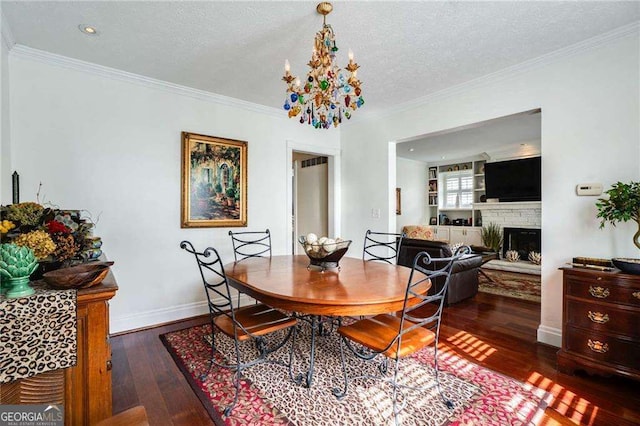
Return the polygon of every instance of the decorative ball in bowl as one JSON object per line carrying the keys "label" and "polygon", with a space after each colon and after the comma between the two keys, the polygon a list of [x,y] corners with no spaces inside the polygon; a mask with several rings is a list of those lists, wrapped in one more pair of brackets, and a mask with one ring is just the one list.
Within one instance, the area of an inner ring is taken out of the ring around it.
{"label": "decorative ball in bowl", "polygon": [[339,268],[339,261],[348,250],[351,240],[343,240],[339,238],[334,239],[325,237],[318,238],[316,235],[311,233],[306,236],[300,236],[298,240],[303,247],[310,260],[310,266],[314,266],[319,267],[323,271],[327,269]]}
{"label": "decorative ball in bowl", "polygon": [[631,274],[640,274],[640,259],[630,258],[613,258],[612,261],[615,267],[626,273]]}

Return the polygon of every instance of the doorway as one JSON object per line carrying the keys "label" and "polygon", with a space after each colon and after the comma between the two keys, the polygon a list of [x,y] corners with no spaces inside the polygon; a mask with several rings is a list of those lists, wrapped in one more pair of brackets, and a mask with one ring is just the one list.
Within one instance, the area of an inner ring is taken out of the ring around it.
{"label": "doorway", "polygon": [[328,157],[294,151],[292,156],[293,182],[293,207],[292,211],[293,221],[293,245],[292,250],[294,254],[304,254],[302,247],[296,242],[299,236],[314,233],[319,237],[328,235]]}
{"label": "doorway", "polygon": [[[488,274],[480,274],[480,291],[504,298],[503,304],[515,303],[518,298],[540,304],[541,292],[541,267],[528,260],[529,253],[540,254],[543,249],[541,244],[542,216],[542,200],[523,203],[490,200],[490,185],[485,176],[485,165],[534,157],[544,158],[542,150],[542,112],[539,108],[464,126],[391,142],[389,155],[390,169],[396,172],[394,176],[389,176],[389,193],[394,188],[401,188],[403,197],[407,194],[414,194],[419,203],[403,203],[401,215],[391,215],[399,233],[403,225],[417,225],[431,226],[435,239],[448,241],[451,245],[460,244],[482,246],[482,228],[494,223],[504,237],[503,253],[509,249],[510,229],[524,228],[526,235],[518,237],[525,247],[520,249],[520,260],[512,262],[497,260],[486,263],[482,267]],[[484,280],[489,274],[501,279]],[[497,269],[502,265],[503,261],[508,269]]]}
{"label": "doorway", "polygon": [[301,247],[297,240],[300,235],[305,235],[312,232],[320,236],[326,235],[332,237],[340,236],[340,149],[295,143],[288,140],[287,145],[287,166],[290,172],[287,182],[288,187],[287,194],[291,215],[288,219],[287,228],[287,247],[289,252],[293,254],[302,254]]}

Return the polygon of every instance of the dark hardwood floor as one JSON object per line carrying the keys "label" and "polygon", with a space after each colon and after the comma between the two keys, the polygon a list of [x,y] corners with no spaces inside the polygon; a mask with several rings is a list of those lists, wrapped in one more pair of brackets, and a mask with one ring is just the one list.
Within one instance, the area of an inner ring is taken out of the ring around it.
{"label": "dark hardwood floor", "polygon": [[[480,293],[475,298],[446,308],[441,331],[441,344],[443,349],[453,351],[477,363],[522,381],[531,383],[553,393],[556,399],[546,411],[540,425],[565,424],[608,425],[624,426],[640,424],[640,383],[617,377],[593,377],[582,374],[571,376],[559,373],[555,369],[556,348],[536,343],[536,332],[540,319],[539,304]],[[137,405],[144,405],[151,425],[211,425],[213,423],[157,336],[164,333],[203,323],[207,320],[203,317],[151,329],[113,337],[111,341],[113,353],[113,406],[114,414]]]}

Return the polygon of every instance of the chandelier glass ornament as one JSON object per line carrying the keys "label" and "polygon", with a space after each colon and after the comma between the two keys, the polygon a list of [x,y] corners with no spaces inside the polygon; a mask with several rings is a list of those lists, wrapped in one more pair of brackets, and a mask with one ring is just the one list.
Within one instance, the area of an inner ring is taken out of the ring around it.
{"label": "chandelier glass ornament", "polygon": [[319,14],[323,15],[323,27],[315,36],[313,53],[308,65],[310,69],[302,86],[299,79],[291,75],[289,62],[285,60],[285,73],[283,79],[287,85],[287,95],[283,108],[287,111],[290,118],[299,116],[299,123],[311,125],[318,129],[322,128],[327,129],[332,125],[336,128],[342,121],[343,117],[350,119],[352,112],[359,108],[365,103],[361,93],[361,83],[357,77],[358,64],[353,61],[353,53],[349,50],[349,62],[344,71],[336,65],[335,56],[338,49],[332,27],[326,23],[326,16],[333,10],[331,3],[323,2],[318,4],[316,9]]}

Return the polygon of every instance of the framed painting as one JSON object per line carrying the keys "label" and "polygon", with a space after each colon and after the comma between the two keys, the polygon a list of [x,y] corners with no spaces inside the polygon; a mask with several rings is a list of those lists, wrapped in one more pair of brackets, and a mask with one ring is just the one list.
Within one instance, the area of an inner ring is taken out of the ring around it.
{"label": "framed painting", "polygon": [[401,215],[401,188],[396,188],[396,215]]}
{"label": "framed painting", "polygon": [[184,132],[182,132],[182,159],[181,176],[182,180],[181,203],[181,228],[212,227],[247,227],[247,142]]}

